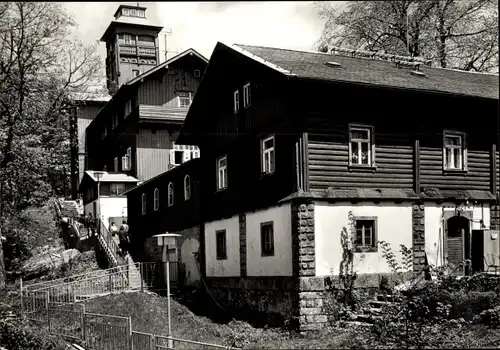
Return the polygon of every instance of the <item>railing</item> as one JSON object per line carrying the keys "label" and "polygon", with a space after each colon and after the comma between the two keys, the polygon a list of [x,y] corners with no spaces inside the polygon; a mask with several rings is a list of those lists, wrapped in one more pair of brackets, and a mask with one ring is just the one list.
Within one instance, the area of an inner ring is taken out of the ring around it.
{"label": "railing", "polygon": [[86,312],[84,303],[66,304],[51,302],[48,293],[43,291],[30,291],[30,300],[26,300],[22,315],[31,321],[36,323],[44,330],[52,334],[58,335],[74,341],[81,341],[88,349],[131,350],[196,349],[237,349],[230,346],[225,346],[141,332],[132,330],[132,318],[128,317],[90,313]]}
{"label": "railing", "polygon": [[98,238],[106,255],[108,256],[109,262],[116,266],[119,265],[123,265],[126,261],[120,255],[120,249],[118,245],[113,238],[104,224],[101,219],[97,219],[98,225],[99,226],[98,233]]}
{"label": "railing", "polygon": [[137,51],[136,52],[136,47],[132,46],[128,46],[120,45],[119,48],[119,53],[122,54],[130,54],[135,55]]}
{"label": "railing", "polygon": [[147,48],[139,47],[139,56],[150,56],[155,57],[156,55],[156,49],[154,48]]}

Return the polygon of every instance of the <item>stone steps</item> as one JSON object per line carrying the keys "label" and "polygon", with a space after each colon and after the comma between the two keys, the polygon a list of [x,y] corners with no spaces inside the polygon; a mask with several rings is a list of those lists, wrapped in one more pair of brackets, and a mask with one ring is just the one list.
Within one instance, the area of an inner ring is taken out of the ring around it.
{"label": "stone steps", "polygon": [[393,305],[399,303],[392,295],[376,295],[373,300],[369,301],[368,306],[360,310],[360,313],[352,315],[350,321],[348,321],[349,324],[358,323],[364,324],[371,325],[375,324],[378,320],[382,319],[384,315],[384,306],[388,306]]}

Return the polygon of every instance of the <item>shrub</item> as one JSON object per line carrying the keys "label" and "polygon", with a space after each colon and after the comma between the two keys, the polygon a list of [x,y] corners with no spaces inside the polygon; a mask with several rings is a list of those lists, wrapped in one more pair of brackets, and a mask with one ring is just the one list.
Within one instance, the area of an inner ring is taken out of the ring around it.
{"label": "shrub", "polygon": [[0,344],[1,344],[10,350],[62,350],[67,348],[67,343],[64,341],[56,337],[29,325],[26,321],[16,319],[12,320],[0,320]]}

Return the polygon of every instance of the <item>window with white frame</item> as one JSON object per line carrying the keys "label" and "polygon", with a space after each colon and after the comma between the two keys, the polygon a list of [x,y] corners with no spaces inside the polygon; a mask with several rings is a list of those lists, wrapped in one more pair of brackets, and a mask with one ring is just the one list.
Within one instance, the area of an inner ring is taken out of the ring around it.
{"label": "window with white frame", "polygon": [[372,129],[371,127],[355,126],[350,126],[349,131],[349,165],[374,166],[373,162],[374,156],[373,154]]}
{"label": "window with white frame", "polygon": [[222,190],[226,188],[227,188],[227,155],[218,158],[217,161],[217,190]]}
{"label": "window with white frame", "polygon": [[173,206],[174,202],[174,186],[172,182],[171,181],[168,185],[168,206]]}
{"label": "window with white frame", "polygon": [[158,188],[155,188],[154,193],[154,209],[156,212],[159,208],[159,192]]}
{"label": "window with white frame", "polygon": [[457,132],[445,131],[444,134],[443,157],[443,164],[445,170],[465,170],[466,158],[465,134]]}
{"label": "window with white frame", "polygon": [[188,175],[186,175],[184,179],[184,197],[186,201],[190,199],[191,197],[191,183],[190,176]]}
{"label": "window with white frame", "polygon": [[122,171],[127,171],[131,170],[131,147],[128,147],[125,155],[126,156],[122,157]]}
{"label": "window with white frame", "polygon": [[261,170],[263,174],[270,174],[274,172],[275,166],[275,153],[274,136],[269,136],[271,137],[266,138],[261,141],[261,164],[262,162]]}
{"label": "window with white frame", "polygon": [[146,194],[143,193],[141,198],[142,206],[142,215],[145,215],[146,213],[146,208],[147,210],[146,205],[147,203]]}
{"label": "window with white frame", "polygon": [[178,107],[187,108],[191,105],[192,99],[192,93],[190,92],[180,92],[178,98]]}
{"label": "window with white frame", "polygon": [[114,160],[114,172],[118,172],[119,170],[119,164],[118,157],[115,157]]}
{"label": "window with white frame", "polygon": [[239,111],[240,106],[239,95],[239,90],[235,90],[233,95],[234,107],[234,113],[238,113]]}
{"label": "window with white frame", "polygon": [[377,217],[355,217],[355,226],[356,230],[355,243],[355,247],[357,252],[377,252]]}
{"label": "window with white frame", "polygon": [[244,108],[246,108],[250,106],[251,102],[251,94],[250,83],[248,83],[243,86],[243,104]]}

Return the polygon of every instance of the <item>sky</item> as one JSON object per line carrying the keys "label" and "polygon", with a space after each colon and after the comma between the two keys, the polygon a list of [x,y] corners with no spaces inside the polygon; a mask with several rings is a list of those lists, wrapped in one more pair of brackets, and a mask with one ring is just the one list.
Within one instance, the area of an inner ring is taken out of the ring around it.
{"label": "sky", "polygon": [[[209,59],[217,40],[229,44],[237,43],[241,44],[269,46],[294,49],[312,50],[321,33],[323,23],[318,17],[316,8],[313,2],[301,1],[293,2],[253,1],[246,2],[139,2],[140,6],[147,7],[146,14],[147,19],[164,27],[164,31],[160,34],[159,41],[161,56],[160,62],[164,61],[166,35],[169,58],[189,48],[193,48]],[[135,2],[67,2],[63,5],[73,16],[78,26],[78,37],[90,45],[100,39],[113,17],[114,13],[120,4],[138,4]],[[100,43],[101,58],[105,58],[105,43]]]}

